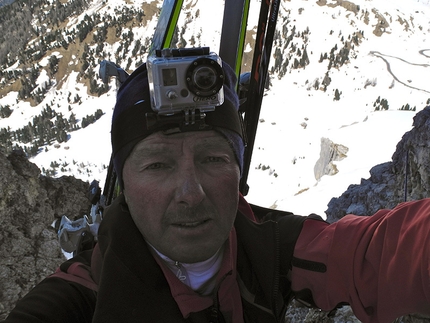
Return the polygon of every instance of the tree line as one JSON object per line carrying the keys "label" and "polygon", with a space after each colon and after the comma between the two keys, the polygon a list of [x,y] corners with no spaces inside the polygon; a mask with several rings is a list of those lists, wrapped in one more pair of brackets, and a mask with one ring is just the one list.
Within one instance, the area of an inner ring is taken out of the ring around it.
{"label": "tree line", "polygon": [[[103,115],[103,111],[99,109],[92,115],[88,115],[82,119],[80,126],[79,121],[73,113],[67,118],[47,105],[40,114],[34,117],[31,122],[19,129],[11,131],[10,127],[0,129],[0,145],[6,148],[6,153],[10,152],[14,149],[20,148],[26,152],[28,156],[35,156],[43,146],[51,144],[55,139],[58,143],[67,142],[70,136],[69,133],[86,127],[95,122]],[[12,113],[9,106],[0,106],[0,115],[6,115],[7,117]],[[16,143],[24,144],[22,146]]]}
{"label": "tree line", "polygon": [[[83,12],[87,8],[88,0],[70,0],[63,4],[58,0],[51,2],[47,0],[17,0],[9,5],[0,7],[0,65],[5,65],[9,66],[14,64],[18,57],[22,57],[22,50],[27,47],[27,43],[31,38],[40,36],[42,34],[46,33],[51,26],[57,26],[73,14],[77,15]],[[32,23],[36,16],[39,21],[36,27]],[[45,10],[47,6],[49,10]]]}

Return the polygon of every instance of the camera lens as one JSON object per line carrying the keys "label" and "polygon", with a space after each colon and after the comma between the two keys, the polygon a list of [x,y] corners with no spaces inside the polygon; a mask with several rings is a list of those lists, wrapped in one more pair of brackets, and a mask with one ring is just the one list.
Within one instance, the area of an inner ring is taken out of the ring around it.
{"label": "camera lens", "polygon": [[195,69],[193,75],[193,81],[196,86],[197,87],[203,90],[209,90],[216,84],[217,76],[216,71],[213,69],[207,66],[200,66]]}
{"label": "camera lens", "polygon": [[220,90],[223,84],[224,75],[221,66],[214,60],[207,58],[201,57],[192,62],[187,71],[186,75],[186,79],[188,86],[189,90],[196,95],[202,97],[206,97],[214,95]]}

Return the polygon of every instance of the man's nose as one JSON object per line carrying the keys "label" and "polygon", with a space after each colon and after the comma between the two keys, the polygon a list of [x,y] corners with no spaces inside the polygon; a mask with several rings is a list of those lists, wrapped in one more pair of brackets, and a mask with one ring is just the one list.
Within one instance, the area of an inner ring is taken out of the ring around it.
{"label": "man's nose", "polygon": [[205,197],[205,193],[200,179],[197,171],[194,165],[187,165],[184,167],[178,169],[177,176],[176,190],[175,197],[177,202],[186,204],[188,206],[194,206],[199,204]]}

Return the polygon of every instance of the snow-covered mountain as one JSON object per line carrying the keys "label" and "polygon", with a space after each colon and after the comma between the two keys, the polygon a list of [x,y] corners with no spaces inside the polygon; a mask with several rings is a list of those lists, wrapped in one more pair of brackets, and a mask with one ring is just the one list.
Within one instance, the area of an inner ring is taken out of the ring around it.
{"label": "snow-covered mountain", "polygon": [[[368,177],[368,170],[376,164],[390,160],[396,145],[405,131],[410,130],[414,113],[429,104],[430,84],[428,80],[430,61],[430,5],[428,0],[367,0],[354,3],[350,1],[300,1],[282,1],[270,72],[271,85],[264,98],[249,179],[250,191],[248,198],[250,202],[304,214],[313,212],[323,214],[330,199],[340,195],[348,186]],[[57,176],[72,175],[88,181],[99,180],[103,186],[110,155],[110,124],[116,91],[116,81],[112,79],[107,90],[96,76],[100,59],[110,59],[130,71],[144,61],[162,2],[104,0],[75,0],[64,3],[46,0],[33,9],[40,1],[19,5],[23,16],[31,12],[31,25],[22,28],[23,46],[19,50],[11,46],[8,51],[0,44],[0,141],[7,149],[16,144],[27,148],[32,160],[47,174]],[[209,46],[217,52],[224,1],[185,0],[179,24],[177,44],[189,46]],[[348,148],[345,158],[334,163],[338,173],[315,179],[314,168],[320,156],[321,138],[327,138],[334,143]],[[252,0],[248,28],[248,39],[243,70],[247,72],[252,55],[252,40],[255,35],[260,1]],[[0,13],[19,2],[0,8]],[[3,30],[7,20],[2,13]]]}

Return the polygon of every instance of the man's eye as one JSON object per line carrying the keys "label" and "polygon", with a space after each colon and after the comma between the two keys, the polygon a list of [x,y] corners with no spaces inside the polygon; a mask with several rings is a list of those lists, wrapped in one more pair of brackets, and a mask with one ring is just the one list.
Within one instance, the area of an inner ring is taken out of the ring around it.
{"label": "man's eye", "polygon": [[155,170],[160,169],[164,167],[164,164],[160,162],[156,162],[151,164],[146,167],[147,170]]}
{"label": "man's eye", "polygon": [[211,163],[216,163],[225,162],[224,158],[217,156],[210,156],[206,158],[206,162]]}

